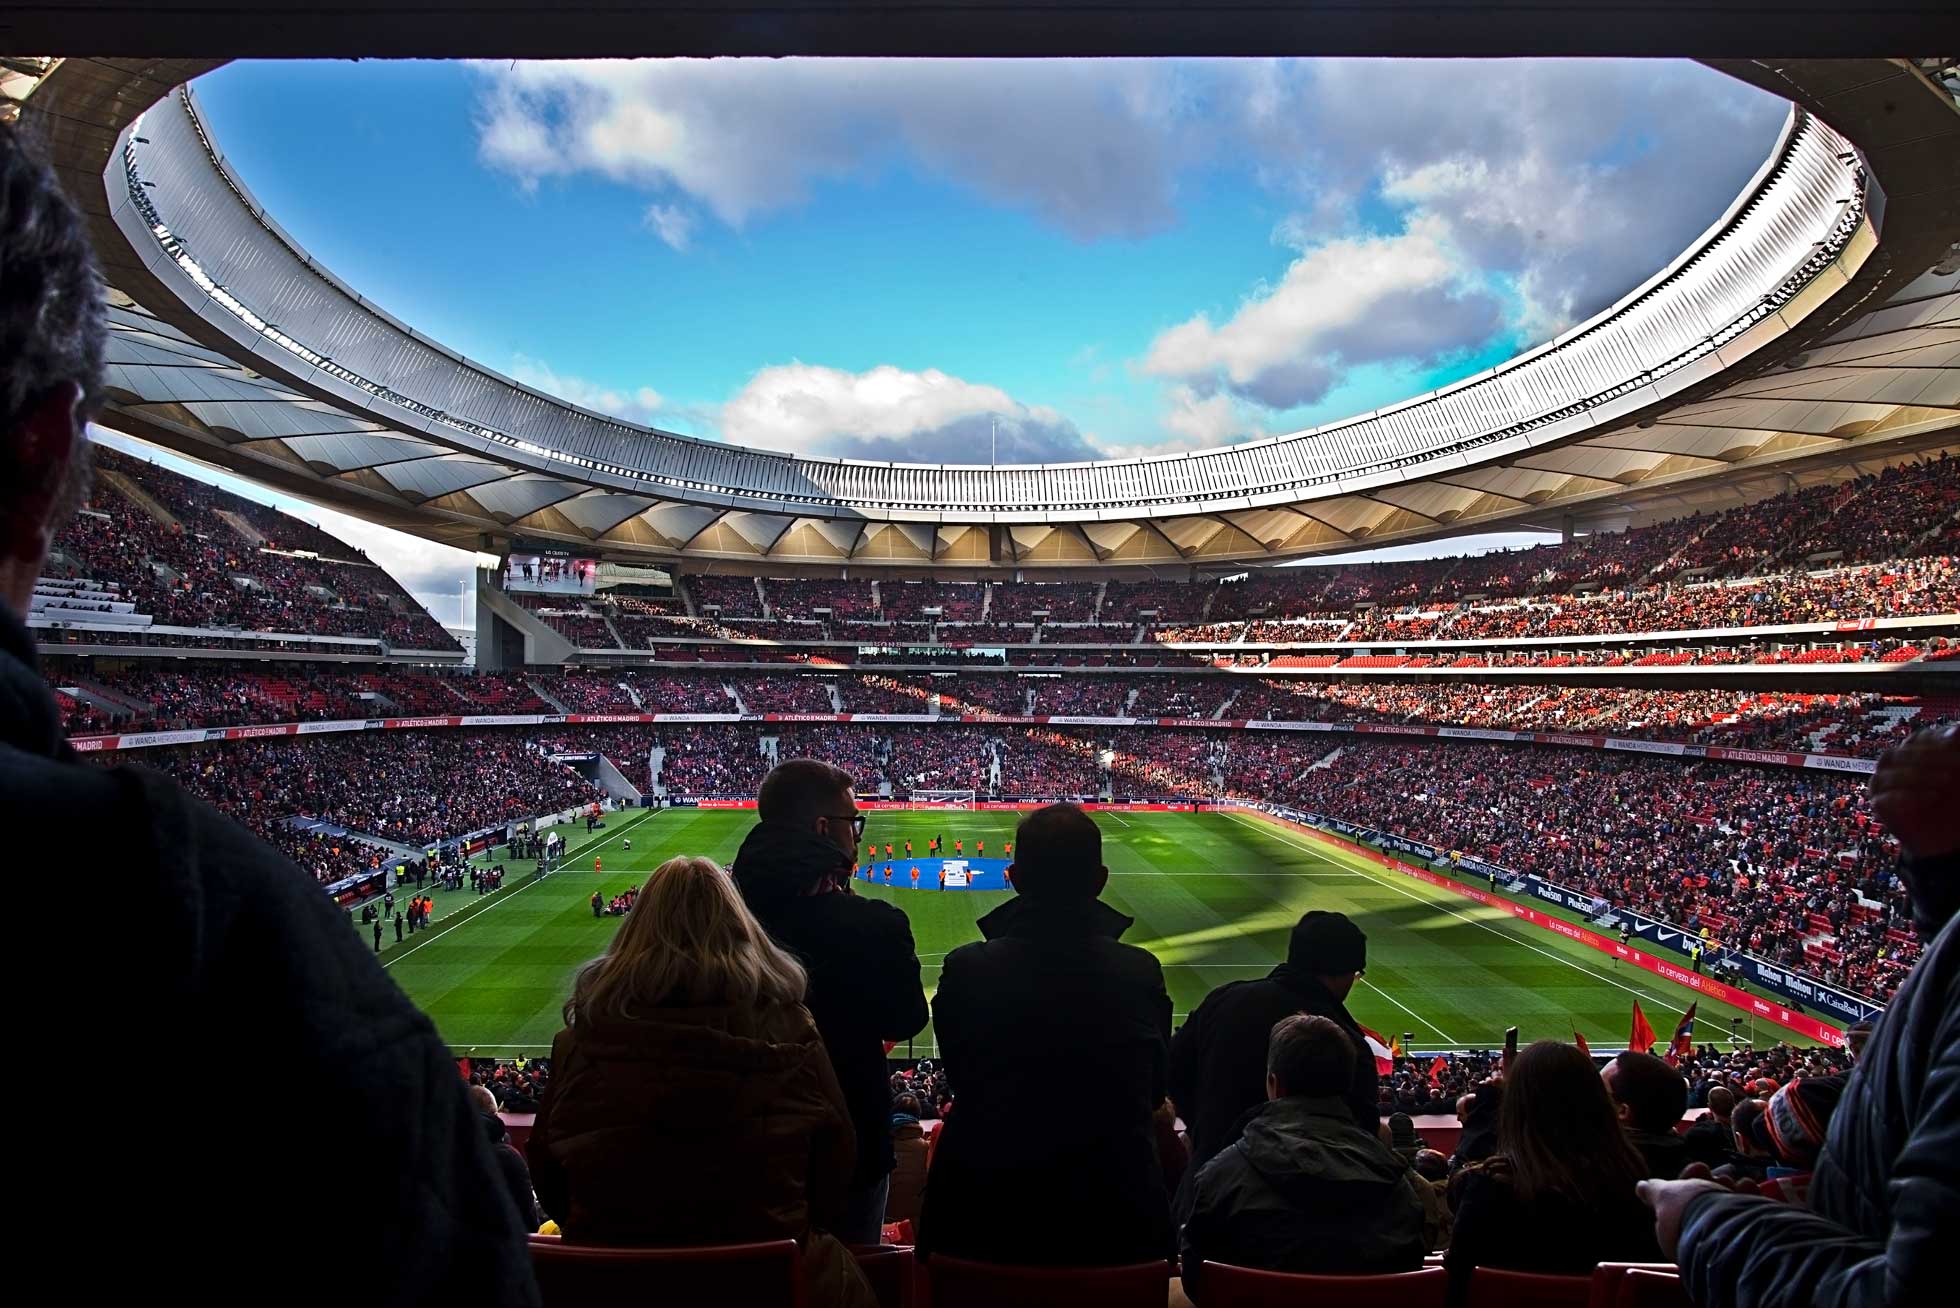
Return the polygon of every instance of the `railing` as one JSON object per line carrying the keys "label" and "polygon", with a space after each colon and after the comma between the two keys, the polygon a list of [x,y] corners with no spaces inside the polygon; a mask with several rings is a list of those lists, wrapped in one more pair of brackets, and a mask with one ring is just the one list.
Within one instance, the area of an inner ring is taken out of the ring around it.
{"label": "railing", "polygon": [[1554,341],[1440,392],[1340,423],[1233,447],[1135,460],[999,467],[897,464],[813,458],[720,445],[591,413],[512,381],[414,333],[332,276],[279,229],[223,161],[185,87],[134,123],[111,167],[153,242],[206,301],[200,308],[285,355],[294,374],[345,395],[377,419],[517,462],[682,501],[837,515],[965,521],[1165,515],[1349,494],[1357,479],[1411,475],[1428,465],[1459,467],[1475,452],[1587,431],[1600,411],[1649,391],[1658,402],[1665,383],[1790,304],[1848,245],[1866,216],[1868,176],[1853,148],[1828,126],[1794,108],[1773,154],[1723,217],[1668,267],[1613,307]]}

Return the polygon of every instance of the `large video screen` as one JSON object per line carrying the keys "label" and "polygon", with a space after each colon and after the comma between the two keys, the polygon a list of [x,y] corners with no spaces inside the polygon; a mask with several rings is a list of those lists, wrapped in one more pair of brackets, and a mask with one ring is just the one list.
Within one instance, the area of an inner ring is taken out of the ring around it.
{"label": "large video screen", "polygon": [[506,561],[504,582],[506,590],[511,591],[589,596],[594,592],[597,566],[594,560],[547,554],[512,554]]}

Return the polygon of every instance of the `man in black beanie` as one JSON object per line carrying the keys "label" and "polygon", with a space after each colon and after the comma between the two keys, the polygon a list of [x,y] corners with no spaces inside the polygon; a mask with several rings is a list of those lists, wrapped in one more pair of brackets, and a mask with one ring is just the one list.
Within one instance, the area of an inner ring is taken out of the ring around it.
{"label": "man in black beanie", "polygon": [[1363,1035],[1344,1002],[1365,969],[1366,936],[1345,914],[1313,910],[1301,918],[1291,933],[1287,959],[1265,978],[1227,983],[1211,992],[1180,1028],[1171,1045],[1170,1095],[1190,1134],[1192,1155],[1186,1178],[1194,1177],[1206,1162],[1236,1139],[1244,1116],[1264,1103],[1267,1049],[1273,1025],[1296,1012],[1328,1017],[1345,1030],[1358,1047],[1351,1082],[1343,1098],[1363,1130],[1378,1131],[1377,1071]]}
{"label": "man in black beanie", "polygon": [[[985,939],[949,953],[932,1006],[937,1040],[957,1097],[936,1144],[918,1227],[920,1253],[1031,1265],[1114,1265],[1169,1257],[1172,1233],[1152,1114],[1164,1098],[1171,1005],[1158,959],[1118,939],[1133,921],[1097,898],[1106,882],[1099,829],[1081,808],[1060,803],[1024,817],[1016,830],[1012,898],[977,922]],[[1093,1086],[1087,1103],[1062,1111],[1070,1068]]]}

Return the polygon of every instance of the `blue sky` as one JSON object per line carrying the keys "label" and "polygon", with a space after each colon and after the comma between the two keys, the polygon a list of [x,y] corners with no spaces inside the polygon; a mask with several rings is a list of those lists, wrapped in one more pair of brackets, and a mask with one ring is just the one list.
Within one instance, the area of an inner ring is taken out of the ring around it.
{"label": "blue sky", "polygon": [[1489,365],[1601,308],[1668,259],[1714,218],[1765,155],[1782,115],[1775,100],[1695,64],[1574,62],[717,60],[555,64],[365,63],[232,64],[197,84],[220,146],[273,213],[326,264],[400,318],[491,366],[580,401],[697,435],[805,451],[943,459],[967,448],[978,414],[1011,419],[1010,457],[1082,457],[1127,449],[1200,447],[1324,422],[1396,400]]}
{"label": "blue sky", "polygon": [[[997,416],[1004,460],[1080,458],[1210,446],[1325,422],[1398,400],[1485,367],[1598,311],[1667,261],[1714,219],[1766,155],[1784,114],[1780,102],[1702,67],[1669,61],[712,61],[623,63],[234,63],[196,85],[219,145],[268,209],[314,256],[401,320],[490,366],[579,403],[677,431],[796,452],[969,461]],[[417,589],[454,598],[448,559]]]}

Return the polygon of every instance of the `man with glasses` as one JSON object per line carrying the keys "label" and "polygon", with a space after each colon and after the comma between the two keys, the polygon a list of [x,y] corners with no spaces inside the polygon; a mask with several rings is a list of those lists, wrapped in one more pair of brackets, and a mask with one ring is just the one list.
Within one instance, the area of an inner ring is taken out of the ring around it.
{"label": "man with glasses", "polygon": [[832,1233],[846,1243],[878,1244],[894,1157],[889,1134],[890,1093],[885,1061],[885,1043],[906,1040],[922,1030],[929,1016],[908,917],[894,905],[852,893],[852,876],[867,821],[857,808],[852,777],[819,759],[795,759],[780,764],[764,778],[757,800],[758,823],[746,837],[731,870],[746,903],[775,940],[798,957],[809,973],[808,1005],[833,1064],[857,1137],[857,1161],[850,1183],[846,1222]]}

